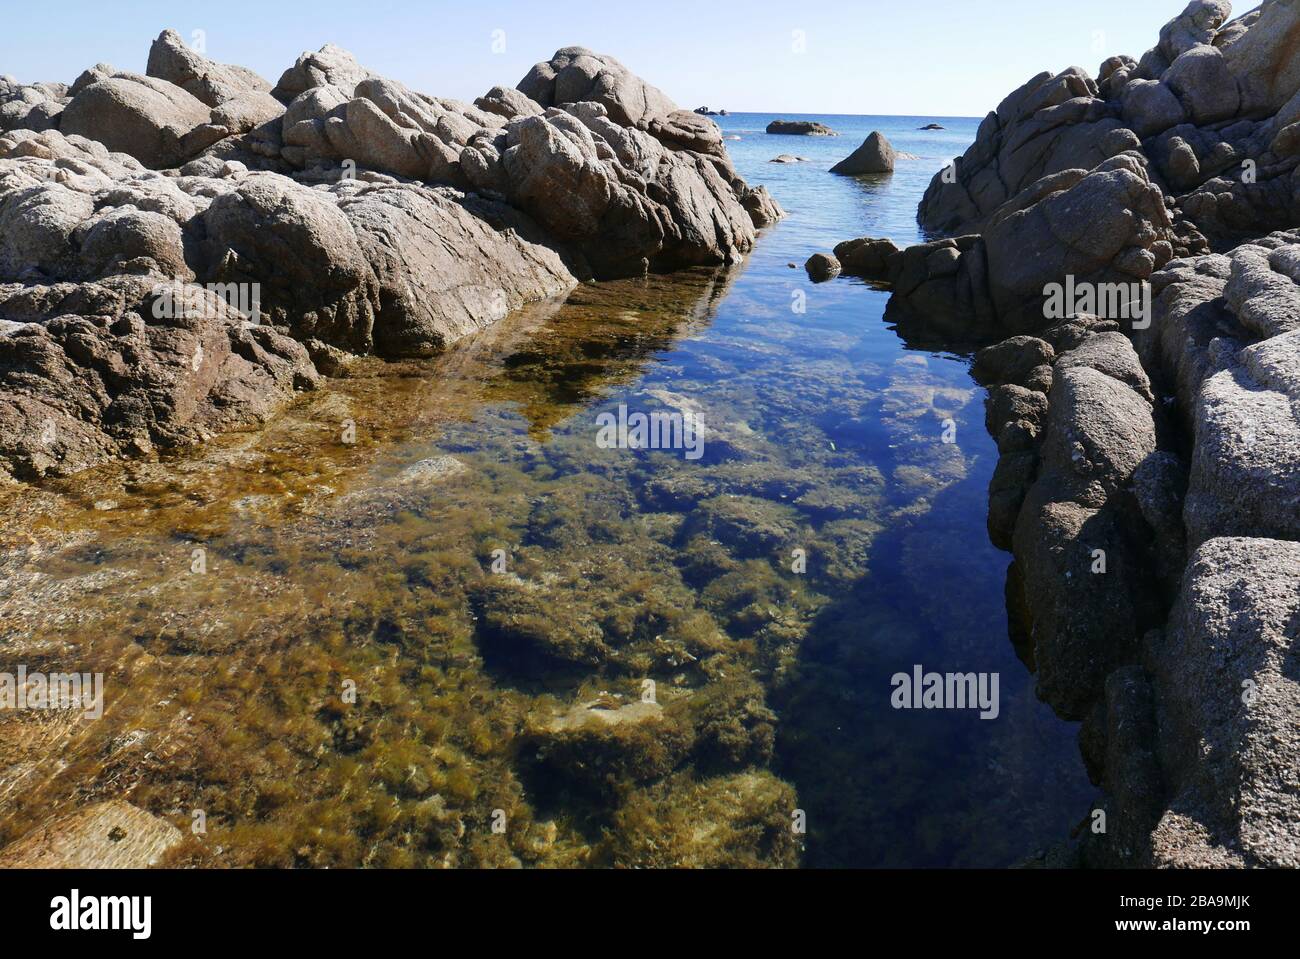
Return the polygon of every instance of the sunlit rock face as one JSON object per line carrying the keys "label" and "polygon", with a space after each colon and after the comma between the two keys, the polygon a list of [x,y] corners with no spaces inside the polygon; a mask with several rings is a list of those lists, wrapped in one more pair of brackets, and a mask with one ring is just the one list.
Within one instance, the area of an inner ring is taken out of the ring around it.
{"label": "sunlit rock face", "polygon": [[[1094,834],[1084,845],[1085,860],[1104,865],[1292,865],[1300,838],[1288,794],[1295,776],[1282,768],[1289,741],[1275,730],[1300,724],[1295,698],[1281,688],[1266,707],[1239,709],[1241,690],[1276,682],[1277,650],[1295,630],[1294,541],[1300,537],[1300,237],[1294,230],[1300,161],[1300,71],[1294,55],[1300,4],[1271,0],[1235,20],[1226,0],[1193,0],[1142,58],[1111,57],[1094,79],[1078,67],[1033,78],[988,115],[968,152],[934,178],[918,210],[919,223],[940,238],[905,250],[867,236],[836,248],[845,272],[891,286],[900,330],[920,339],[983,344],[974,373],[989,386],[988,425],[1001,453],[989,500],[989,536],[1015,554],[1007,595],[1038,671],[1038,693],[1062,715],[1084,721],[1081,746],[1117,830]],[[1100,289],[1133,289],[1134,313],[1105,309]],[[1058,295],[1062,289],[1097,294],[1086,302]],[[1276,735],[1278,755],[1258,745]]]}
{"label": "sunlit rock face", "polygon": [[[316,377],[312,359],[333,349],[395,357],[431,356],[526,304],[567,292],[579,281],[739,262],[753,246],[757,229],[782,215],[765,191],[748,187],[734,171],[714,122],[682,110],[612,59],[570,47],[532,70],[519,90],[496,87],[474,106],[428,96],[368,70],[338,46],[304,54],[274,85],[249,70],[212,61],[166,30],[151,46],[146,76],[96,64],[70,85],[0,83],[0,281],[4,287],[0,357],[15,356],[0,379],[0,469],[25,477],[77,471],[106,457],[152,449],[259,419]],[[206,324],[214,336],[195,371],[146,354],[163,349],[161,324],[157,290],[188,283],[233,307],[189,310],[185,322]],[[35,326],[9,336],[11,325],[75,319],[104,342],[90,351],[47,343],[39,375],[28,356],[41,334]],[[176,366],[168,386],[194,401],[153,403],[148,413],[116,418],[124,396],[153,386],[153,368]],[[56,386],[66,378],[93,381],[104,363],[113,369],[92,400]],[[251,364],[263,387],[245,390],[242,363]],[[240,345],[228,364],[216,342],[223,337]],[[140,327],[145,335],[127,342],[114,330]],[[56,441],[45,444],[46,420],[54,425]]]}

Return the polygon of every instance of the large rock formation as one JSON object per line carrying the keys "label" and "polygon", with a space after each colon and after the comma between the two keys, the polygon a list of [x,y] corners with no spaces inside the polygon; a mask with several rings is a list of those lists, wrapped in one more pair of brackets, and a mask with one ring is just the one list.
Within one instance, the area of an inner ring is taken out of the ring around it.
{"label": "large rock formation", "polygon": [[989,532],[993,543],[1014,553],[1007,590],[1015,641],[1038,678],[1038,692],[1061,716],[1082,721],[1080,745],[1108,824],[1087,834],[1079,852],[1089,865],[1296,865],[1300,860],[1299,699],[1293,661],[1300,620],[1300,231],[1281,230],[1300,216],[1300,69],[1294,55],[1300,3],[1272,0],[1235,21],[1226,0],[1194,0],[1141,59],[1113,57],[1094,80],[1079,68],[1037,76],[989,114],[966,156],[936,176],[919,208],[920,223],[943,238],[901,251],[887,241],[861,238],[835,248],[844,272],[890,285],[894,293],[887,315],[905,336],[931,344],[981,346],[972,371],[989,387],[987,424],[1001,455],[989,489]]}
{"label": "large rock formation", "polygon": [[1300,212],[1292,185],[1300,157],[1300,70],[1294,56],[1294,36],[1300,28],[1300,8],[1290,0],[1267,0],[1256,10],[1233,21],[1227,0],[1195,0],[1162,31],[1159,43],[1139,60],[1114,56],[1103,63],[1095,80],[1077,66],[1055,75],[1043,73],[1009,96],[982,124],[975,144],[948,170],[934,178],[919,211],[921,225],[939,234],[981,232],[1000,205],[1039,178],[1071,168],[1090,168],[1118,153],[1139,149],[1153,165],[1153,177],[1165,190],[1187,252],[1203,252],[1205,242],[1221,247],[1293,223]]}
{"label": "large rock formation", "polygon": [[630,73],[616,61],[579,48],[567,48],[533,68],[515,92],[495,88],[475,106],[424,96],[384,78],[366,77],[338,51],[330,51],[326,69],[299,69],[282,79],[276,93],[300,90],[284,117],[282,159],[295,168],[336,166],[346,161],[406,178],[442,182],[489,195],[498,195],[539,222],[555,240],[578,251],[595,277],[609,278],[683,266],[737,262],[753,244],[754,230],[780,215],[763,189],[751,190],[738,178],[723,148],[720,130],[711,121],[677,108],[662,93]]}
{"label": "large rock formation", "polygon": [[[905,308],[920,317],[919,325],[944,335],[965,339],[1038,331],[1065,316],[1053,317],[1047,308],[1053,286],[1073,276],[1073,288],[1113,291],[1124,307],[1134,307],[1122,318],[1140,323],[1132,290],[1172,257],[1170,222],[1160,189],[1150,181],[1146,164],[1138,153],[1123,153],[1104,162],[1093,170],[1069,169],[1039,180],[1001,206],[990,219],[986,233],[933,241],[901,251],[864,237],[835,250],[847,273],[891,284],[898,309]],[[850,246],[857,256],[845,258]]]}
{"label": "large rock formation", "polygon": [[395,357],[430,355],[534,300],[564,293],[578,281],[740,261],[780,210],[762,188],[752,189],[735,173],[713,121],[683,110],[611,58],[569,47],[532,69],[518,89],[494,88],[474,106],[428,96],[371,72],[338,46],[303,55],[274,86],[249,70],[210,61],[168,30],[152,44],[146,76],[96,64],[69,86],[0,80],[0,472],[25,478],[74,472],[111,457],[195,440],[266,417],[293,392],[318,379],[311,356],[333,358],[337,349]]}
{"label": "large rock formation", "polygon": [[1160,699],[1160,764],[1169,800],[1150,833],[1150,858],[1153,865],[1184,867],[1241,865],[1297,868],[1300,864],[1300,725],[1300,691],[1294,673],[1295,645],[1300,635],[1300,543],[1262,538],[1216,538],[1205,543],[1191,558],[1182,595],[1171,617],[1164,646],[1153,656]]}

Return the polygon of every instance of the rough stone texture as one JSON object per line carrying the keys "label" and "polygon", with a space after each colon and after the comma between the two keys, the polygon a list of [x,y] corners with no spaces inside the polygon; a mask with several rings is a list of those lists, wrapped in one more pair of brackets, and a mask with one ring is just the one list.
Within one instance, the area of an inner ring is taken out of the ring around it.
{"label": "rough stone texture", "polygon": [[972,371],[977,380],[986,384],[1015,384],[1022,385],[1031,372],[1045,364],[1050,366],[1056,358],[1055,350],[1049,342],[1028,336],[1017,336],[981,350],[976,356]]}
{"label": "rough stone texture", "polygon": [[1151,183],[1139,156],[1126,154],[1107,161],[1088,174],[1063,174],[1064,180],[1040,182],[997,212],[985,233],[989,294],[1001,325],[1010,329],[1041,329],[1044,324],[1043,291],[1050,284],[1072,275],[1081,284],[1139,283],[1167,258],[1156,245],[1167,238],[1168,219],[1159,189]]}
{"label": "rough stone texture", "polygon": [[[430,356],[469,334],[495,323],[526,303],[567,292],[578,282],[535,224],[508,205],[445,188],[422,187],[409,184],[349,185],[335,188],[340,197],[340,208],[350,223],[377,282],[380,310],[374,331],[375,349],[385,356]],[[466,249],[480,252],[472,259],[459,254]]]}
{"label": "rough stone texture", "polygon": [[371,78],[373,74],[358,63],[351,53],[333,44],[326,44],[318,52],[304,52],[292,67],[286,70],[271,94],[287,105],[309,90],[320,87],[333,87],[345,96],[351,96],[360,81]]}
{"label": "rough stone texture", "polygon": [[889,262],[891,257],[899,252],[893,241],[882,239],[860,238],[838,244],[834,250],[835,257],[841,262],[843,272],[847,275],[878,281],[886,281],[889,277]]}
{"label": "rough stone texture", "polygon": [[0,133],[15,129],[26,129],[41,131],[57,128],[60,115],[70,100],[69,91],[64,84],[41,83],[28,85],[20,84],[8,78],[0,78]]}
{"label": "rough stone texture", "polygon": [[123,73],[90,85],[75,96],[61,114],[59,128],[65,134],[78,135],[104,144],[109,150],[130,154],[147,166],[158,168],[173,166],[194,156],[223,136],[224,132],[208,128],[211,111],[205,104],[181,88],[155,78]]}
{"label": "rough stone texture", "polygon": [[[1225,0],[1194,0],[1141,59],[1110,57],[1095,83],[1079,69],[1038,76],[991,113],[953,175],[937,175],[920,207],[921,224],[940,234],[982,231],[894,252],[856,240],[839,251],[847,273],[860,269],[894,287],[889,313],[905,335],[958,343],[1023,332],[977,353],[974,372],[989,387],[988,426],[1002,455],[990,485],[989,530],[992,542],[1015,553],[1007,595],[1017,630],[1028,634],[1040,695],[1064,716],[1085,721],[1079,742],[1111,827],[1082,841],[1082,861],[1093,866],[1295,866],[1300,855],[1296,735],[1300,711],[1293,659],[1300,621],[1300,248],[1295,180],[1300,164],[1300,70],[1294,58],[1300,3],[1272,0],[1235,21]],[[1044,311],[1045,284],[1149,281],[1154,301],[1149,325],[1071,310],[1053,320]],[[1095,550],[1104,550],[1105,574],[1097,573]]]}
{"label": "rough stone texture", "polygon": [[[579,105],[573,114],[561,113],[511,120],[500,149],[499,162],[487,157],[488,168],[502,173],[507,199],[536,218],[552,235],[581,249],[598,279],[685,265],[720,264],[739,259],[754,244],[754,221],[728,177],[729,171],[704,155],[668,149],[648,133],[615,125],[600,113],[601,108],[584,109]],[[628,178],[626,170],[639,170],[641,176]]]}
{"label": "rough stone texture", "polygon": [[1151,838],[1154,865],[1198,867],[1226,864],[1262,865],[1295,868],[1300,865],[1300,688],[1295,671],[1296,642],[1300,641],[1300,544],[1266,539],[1218,538],[1201,545],[1189,564],[1183,594],[1171,617],[1168,643],[1160,658],[1161,761],[1170,782],[1168,809]]}
{"label": "rough stone texture", "polygon": [[595,53],[582,47],[566,47],[558,51],[550,60],[536,64],[518,85],[519,92],[544,107],[559,107],[584,102],[594,102],[602,105],[612,121],[620,126],[648,129],[650,122],[676,112],[678,108],[662,91],[639,78],[612,57]]}
{"label": "rough stone texture", "polygon": [[1096,83],[1077,66],[1055,76],[1043,72],[1011,95],[984,121],[975,144],[956,163],[955,176],[936,175],[919,210],[921,224],[935,233],[952,235],[983,230],[997,208],[1036,178],[1073,167],[1089,168],[1120,152],[1140,149],[1159,171],[1180,232],[1180,254],[1204,252],[1206,241],[1222,246],[1294,223],[1298,210],[1292,181],[1299,162],[1300,132],[1287,130],[1300,119],[1300,70],[1294,55],[1294,38],[1300,27],[1300,12],[1291,0],[1266,0],[1258,10],[1234,20],[1227,0],[1195,0],[1161,31],[1160,43],[1141,58],[1111,57],[1102,64]]}
{"label": "rough stone texture", "polygon": [[[228,429],[260,423],[298,389],[312,388],[319,377],[303,346],[269,326],[253,326],[216,295],[194,285],[166,285],[157,277],[116,276],[96,283],[48,286],[0,285],[0,319],[16,325],[0,336],[0,471],[21,479],[71,474],[118,455],[141,455],[160,447],[199,442]],[[160,320],[154,309],[165,289],[174,303]]]}
{"label": "rough stone texture", "polygon": [[[1039,463],[1036,481],[1026,492],[1011,538],[1033,618],[1031,633],[1038,670],[1038,694],[1064,716],[1080,719],[1099,695],[1108,673],[1134,659],[1137,641],[1154,617],[1148,592],[1152,580],[1145,568],[1145,526],[1137,504],[1126,491],[1139,467],[1157,451],[1155,414],[1147,396],[1106,371],[1137,367],[1129,341],[1117,334],[1100,334],[1057,360],[1038,448]],[[1004,512],[1010,491],[1006,475],[995,477],[993,493]]]}
{"label": "rough stone texture", "polygon": [[[69,87],[0,80],[0,469],[23,478],[75,472],[117,455],[137,455],[263,420],[294,392],[317,381],[313,356],[331,371],[346,365],[341,351],[427,357],[534,300],[565,293],[581,280],[740,261],[755,242],[756,230],[783,215],[772,197],[736,176],[713,121],[676,108],[667,97],[608,57],[569,47],[531,71],[521,91],[496,87],[473,106],[421,94],[371,72],[337,46],[303,54],[274,87],[250,71],[213,62],[167,30],[152,43],[147,77],[96,64]],[[171,290],[184,306],[159,310]]]}
{"label": "rough stone texture", "polygon": [[1226,367],[1203,383],[1196,408],[1195,443],[1186,513],[1187,528],[1194,543],[1225,535],[1300,539],[1300,333],[1292,333],[1250,346],[1225,361]]}
{"label": "rough stone texture", "polygon": [[261,282],[261,305],[264,315],[274,323],[290,326],[299,337],[314,337],[361,353],[370,351],[375,316],[379,307],[378,287],[351,224],[328,193],[306,188],[285,178],[269,174],[249,174],[232,189],[215,198],[202,216],[201,270],[206,278],[219,283]]}
{"label": "rough stone texture", "polygon": [[1048,286],[1069,281],[1076,287],[1094,289],[1107,296],[1107,309],[1134,326],[1141,301],[1137,286],[1171,259],[1170,223],[1160,190],[1151,182],[1144,159],[1134,152],[1109,159],[1092,171],[1069,170],[1043,178],[1000,207],[989,222],[986,234],[933,241],[897,252],[858,240],[844,250],[845,272],[888,282],[895,292],[890,308],[907,310],[916,320],[899,322],[902,329],[965,339],[991,338],[1000,333],[1038,333],[1057,321],[1048,308]]}
{"label": "rough stone texture", "polygon": [[210,107],[216,107],[254,92],[270,93],[271,85],[254,72],[246,68],[216,63],[190,48],[175,31],[165,30],[151,45],[146,74],[180,87]]}
{"label": "rough stone texture", "polygon": [[476,99],[474,105],[482,111],[498,115],[508,120],[523,116],[543,115],[544,108],[521,91],[511,88],[499,86],[492,88],[487,94]]}
{"label": "rough stone texture", "polygon": [[1081,68],[1073,67],[1059,74],[1041,73],[1005,99],[981,124],[976,142],[956,164],[951,184],[937,174],[921,204],[920,221],[926,228],[951,235],[978,231],[998,207],[1043,177],[1071,169],[1091,169],[1107,159],[1137,146],[1137,137],[1123,125],[1117,110],[1098,98],[1096,85]]}
{"label": "rough stone texture", "polygon": [[840,273],[841,265],[835,257],[826,254],[818,253],[809,258],[805,265],[805,269],[811,279],[815,282],[824,282],[832,279]]}
{"label": "rough stone texture", "polygon": [[279,96],[301,89],[284,116],[282,159],[297,169],[351,163],[378,172],[500,195],[538,221],[558,241],[580,249],[597,278],[610,278],[684,266],[736,262],[753,246],[755,229],[779,218],[781,212],[764,190],[752,190],[737,176],[723,148],[720,130],[710,120],[679,109],[661,92],[632,75],[616,61],[578,48],[567,48],[531,70],[516,92],[495,88],[475,106],[424,96],[387,79],[360,75],[335,53],[323,67],[307,65],[276,90]]}

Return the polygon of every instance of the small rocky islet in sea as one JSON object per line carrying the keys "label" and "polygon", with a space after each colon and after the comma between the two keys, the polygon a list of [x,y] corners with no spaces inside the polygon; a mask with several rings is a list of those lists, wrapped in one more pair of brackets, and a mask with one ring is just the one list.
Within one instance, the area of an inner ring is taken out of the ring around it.
{"label": "small rocky islet in sea", "polygon": [[774,135],[825,136],[835,136],[839,135],[832,129],[821,122],[801,120],[791,121],[782,119],[778,119],[770,122],[766,128],[766,133]]}

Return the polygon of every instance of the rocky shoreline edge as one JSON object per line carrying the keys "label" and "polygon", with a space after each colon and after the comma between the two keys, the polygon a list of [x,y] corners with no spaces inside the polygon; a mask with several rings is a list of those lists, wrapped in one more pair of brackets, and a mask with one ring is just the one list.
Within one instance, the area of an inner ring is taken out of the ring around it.
{"label": "rocky shoreline edge", "polygon": [[764,188],[751,188],[735,173],[715,122],[678,106],[612,58],[573,46],[536,65],[516,88],[495,87],[471,105],[419,93],[368,70],[338,46],[303,54],[274,85],[245,68],[216,63],[167,30],[153,42],[144,76],[98,63],[70,85],[0,79],[0,483],[70,475],[115,457],[144,455],[262,422],[292,396],[364,353],[393,358],[429,356],[530,302],[564,294],[581,282],[737,262],[752,248],[757,230],[783,215]]}
{"label": "rocky shoreline edge", "polygon": [[922,344],[978,348],[973,373],[988,388],[987,426],[1001,454],[989,496],[989,537],[1014,555],[1006,586],[1014,641],[1038,679],[1038,693],[1062,718],[1081,721],[1080,749],[1100,798],[1077,828],[1080,844],[1048,853],[1048,862],[1141,867],[1300,866],[1300,440],[1300,162],[1300,64],[1290,52],[1300,25],[1300,3],[1272,0],[1234,20],[1226,0],[1193,0],[1140,61],[1112,56],[1094,79],[1079,68],[1034,77],[989,114],[968,153],[935,177],[919,208],[920,224],[943,238],[904,250],[872,237],[849,241],[808,263],[814,277],[860,276],[893,290],[888,316],[906,339]]}

